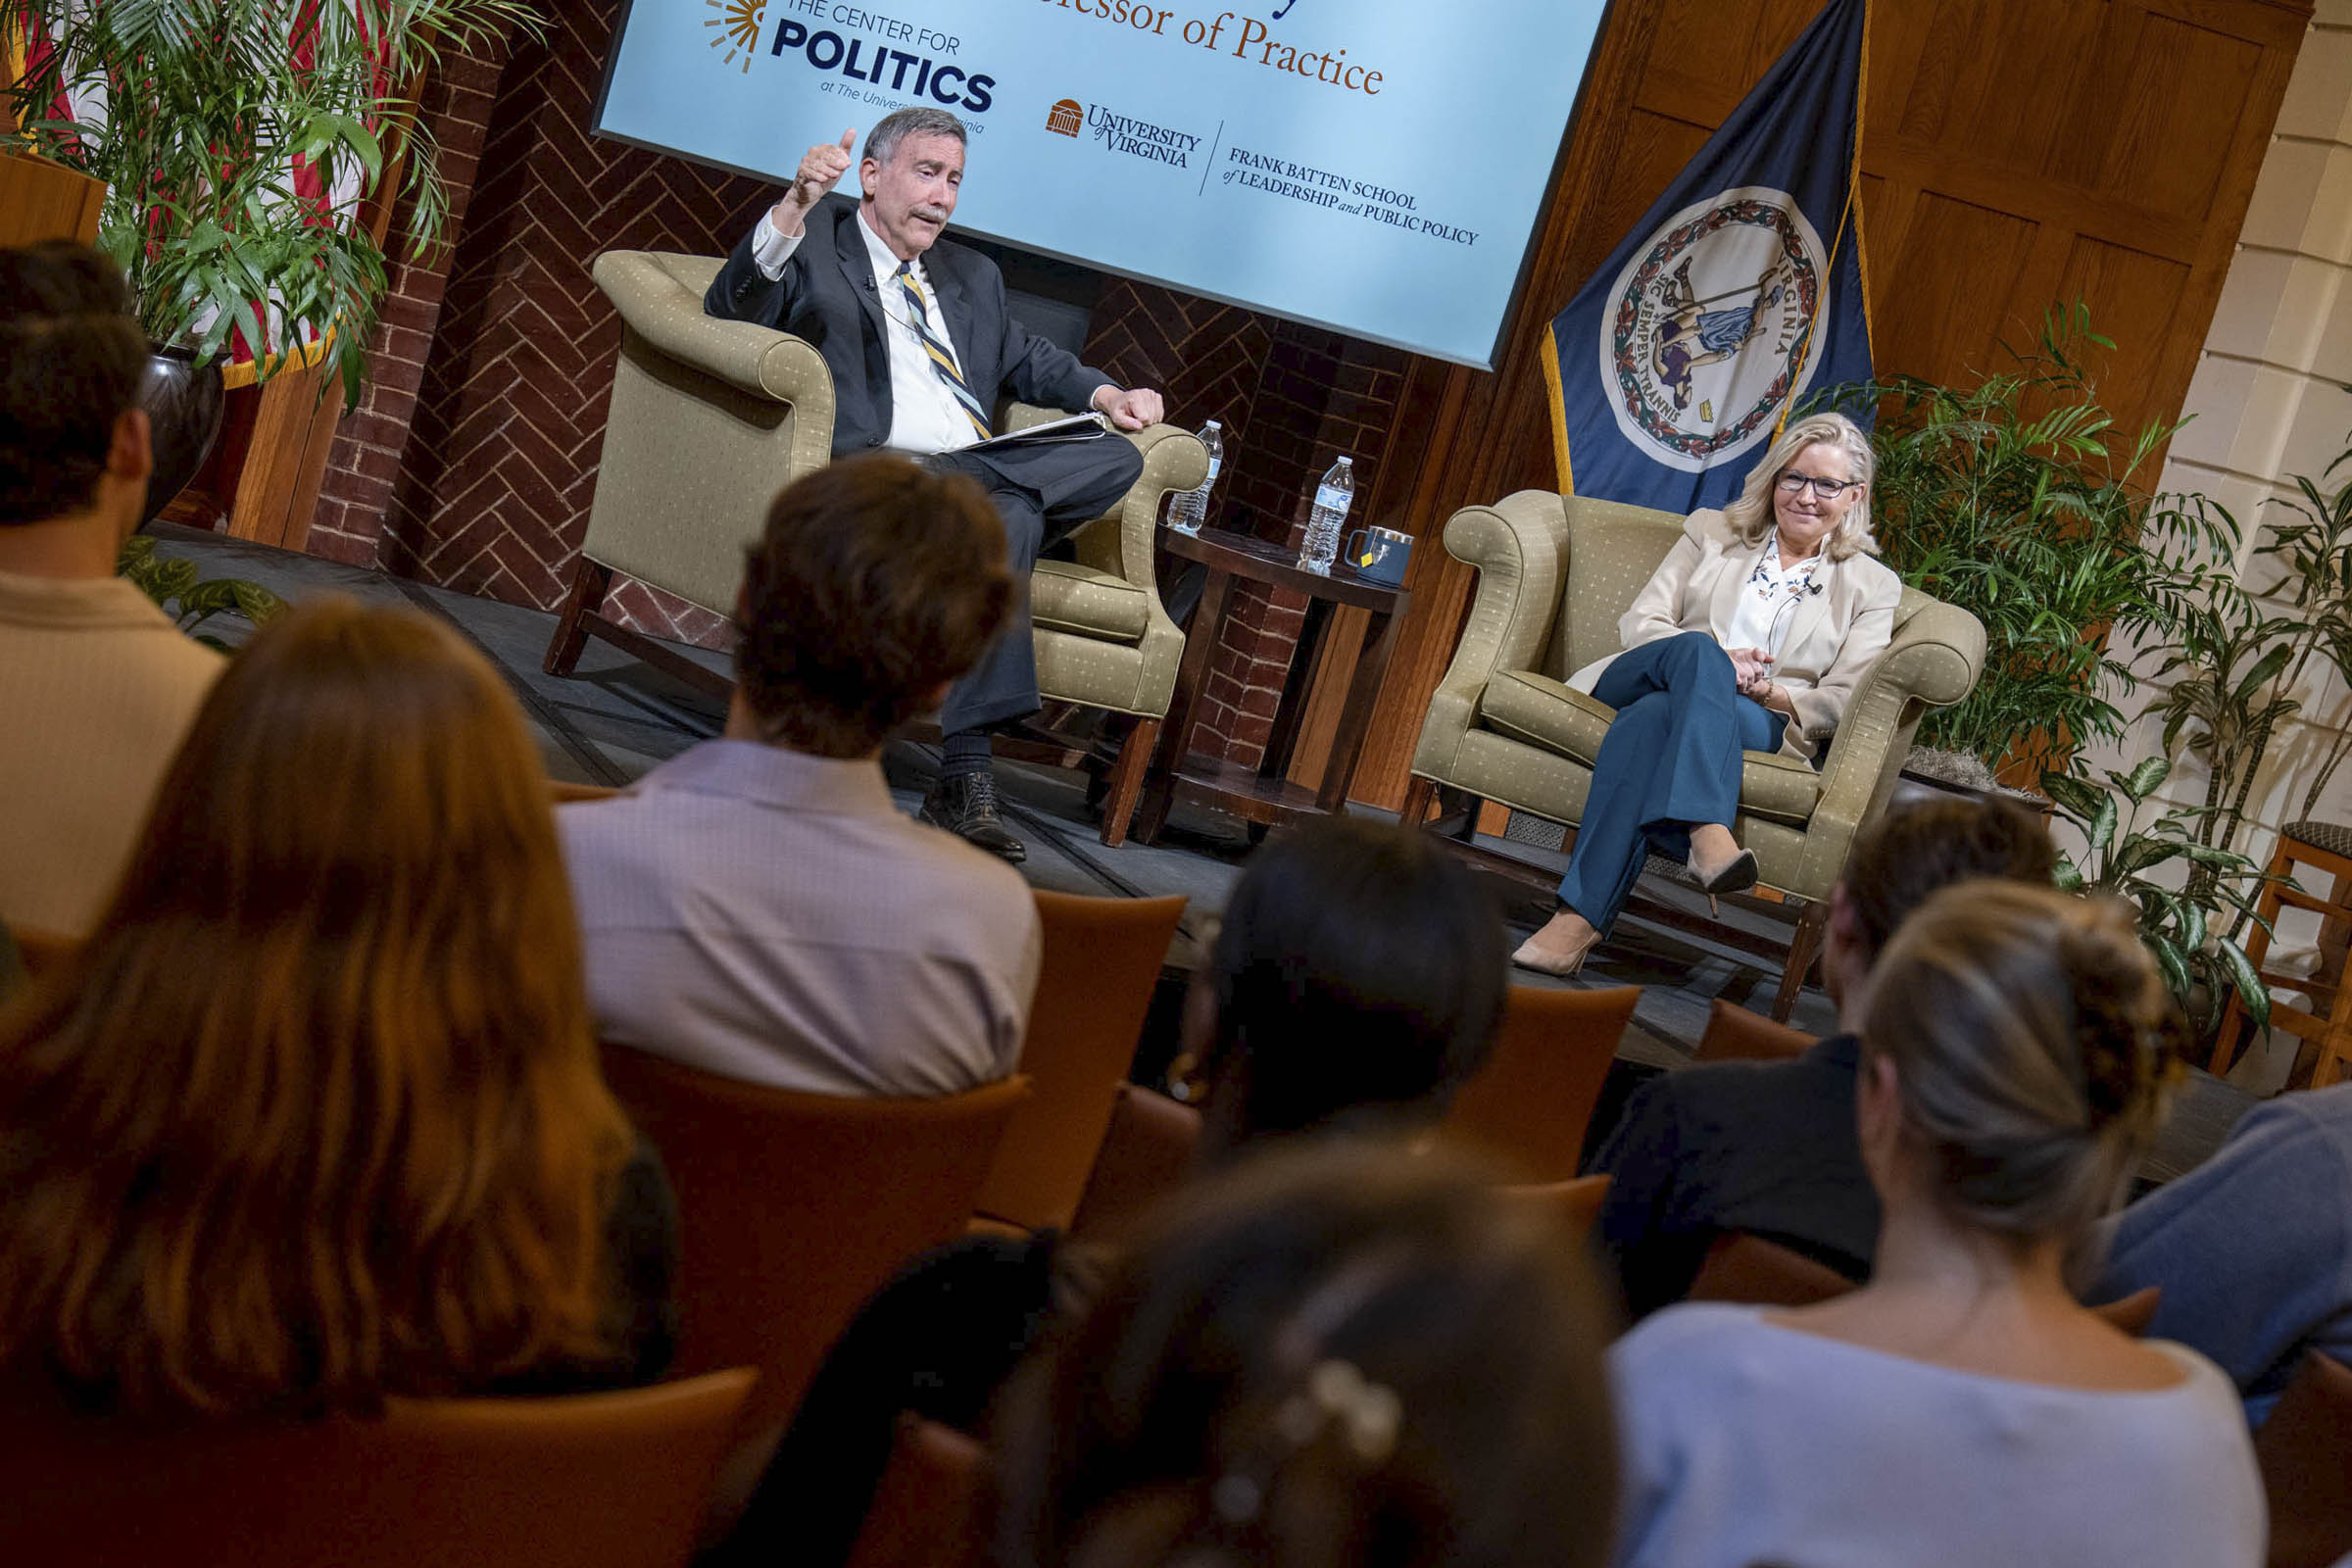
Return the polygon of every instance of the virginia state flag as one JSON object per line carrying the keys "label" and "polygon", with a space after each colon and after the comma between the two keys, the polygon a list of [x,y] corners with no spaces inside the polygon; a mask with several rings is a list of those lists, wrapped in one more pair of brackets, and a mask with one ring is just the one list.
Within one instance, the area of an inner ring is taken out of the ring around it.
{"label": "virginia state flag", "polygon": [[[1817,387],[1869,378],[1872,368],[1861,242],[1856,137],[1867,31],[1867,0],[1831,0],[1553,322],[1544,356],[1562,489],[1681,514],[1731,500],[1792,404]],[[1846,410],[1868,425],[1870,410]]]}

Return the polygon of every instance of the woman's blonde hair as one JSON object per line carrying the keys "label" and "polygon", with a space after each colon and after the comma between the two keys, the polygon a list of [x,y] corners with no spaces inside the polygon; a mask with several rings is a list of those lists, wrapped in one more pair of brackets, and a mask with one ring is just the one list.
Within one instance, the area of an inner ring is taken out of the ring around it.
{"label": "woman's blonde hair", "polygon": [[541,763],[514,703],[485,660],[443,625],[416,612],[329,600],[306,604],[255,635],[202,708],[111,908],[85,947],[0,1024],[0,1364],[47,1373],[94,1402],[146,1412],[368,1408],[385,1396],[460,1393],[537,1366],[608,1354],[604,1222],[632,1135],[598,1074],[578,943]]}
{"label": "woman's blonde hair", "polygon": [[1825,443],[1836,445],[1848,455],[1852,476],[1864,486],[1824,544],[1830,561],[1842,561],[1858,553],[1879,554],[1880,547],[1871,531],[1870,488],[1875,476],[1875,457],[1869,438],[1851,419],[1840,414],[1827,412],[1791,422],[1763,458],[1749,472],[1739,497],[1722,509],[1726,522],[1744,545],[1758,546],[1775,525],[1772,490],[1783,473],[1812,446]]}
{"label": "woman's blonde hair", "polygon": [[1905,920],[1871,972],[1862,1031],[1865,1058],[1888,1057],[1896,1066],[1904,1131],[1932,1160],[1938,1201],[1957,1222],[2023,1241],[2074,1240],[2121,1200],[2156,1130],[2175,1066],[2180,1015],[2136,929],[2136,911],[2129,905],[2004,881],[1978,881],[1940,890]]}

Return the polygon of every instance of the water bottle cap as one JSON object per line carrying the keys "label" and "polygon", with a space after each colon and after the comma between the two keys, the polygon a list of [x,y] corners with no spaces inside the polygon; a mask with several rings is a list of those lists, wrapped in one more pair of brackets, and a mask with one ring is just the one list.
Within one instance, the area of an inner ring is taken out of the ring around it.
{"label": "water bottle cap", "polygon": [[1204,428],[1210,430],[1221,430],[1221,425],[1219,421],[1213,418],[1206,421]]}

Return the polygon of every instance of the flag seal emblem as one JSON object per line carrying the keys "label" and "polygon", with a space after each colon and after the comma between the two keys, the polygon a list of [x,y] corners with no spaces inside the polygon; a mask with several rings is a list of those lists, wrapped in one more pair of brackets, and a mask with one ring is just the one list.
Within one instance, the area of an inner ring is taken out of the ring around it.
{"label": "flag seal emblem", "polygon": [[1726,189],[1676,212],[1631,252],[1616,280],[1599,320],[1598,367],[1615,421],[1626,439],[1667,467],[1695,472],[1742,453],[1769,434],[1780,410],[1811,379],[1823,339],[1810,326],[1823,318],[1828,272],[1826,249],[1793,196],[1767,186]]}

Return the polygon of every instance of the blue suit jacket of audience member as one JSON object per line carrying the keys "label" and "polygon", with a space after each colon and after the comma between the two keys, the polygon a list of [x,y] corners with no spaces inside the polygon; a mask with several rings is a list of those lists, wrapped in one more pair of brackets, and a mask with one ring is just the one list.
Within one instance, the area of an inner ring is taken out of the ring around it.
{"label": "blue suit jacket of audience member", "polygon": [[2236,1383],[2254,1424],[2266,1418],[2308,1348],[2352,1362],[2352,1083],[2287,1094],[2247,1113],[2213,1157],[2130,1205],[2114,1224],[2103,1281],[2090,1299],[2112,1300],[2151,1284],[2163,1290],[2148,1335],[2182,1343],[2216,1362]]}
{"label": "blue suit jacket of audience member", "polygon": [[[893,419],[885,311],[855,203],[830,198],[808,215],[805,237],[776,280],[767,279],[751,256],[756,223],[737,244],[705,296],[705,311],[715,318],[750,321],[797,335],[814,346],[831,372],[837,399],[832,449],[836,458],[885,446]],[[992,411],[1003,395],[1045,408],[1083,410],[1110,379],[1045,338],[1032,334],[1008,314],[1002,271],[986,256],[943,238],[921,256],[966,385]]]}

